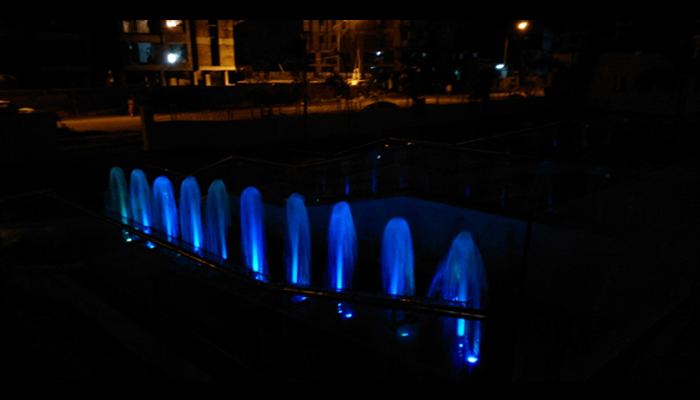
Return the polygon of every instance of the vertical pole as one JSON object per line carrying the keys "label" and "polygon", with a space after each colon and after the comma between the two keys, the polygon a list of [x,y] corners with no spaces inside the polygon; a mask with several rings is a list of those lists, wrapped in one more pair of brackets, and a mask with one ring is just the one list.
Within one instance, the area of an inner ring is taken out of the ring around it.
{"label": "vertical pole", "polygon": [[337,27],[337,35],[336,39],[337,45],[337,66],[338,74],[340,77],[341,69],[341,63],[340,65],[341,59],[340,61],[341,53],[341,47],[340,43],[341,33],[341,25],[340,23],[336,25]]}
{"label": "vertical pole", "polygon": [[302,35],[303,35],[302,56],[303,60],[302,65],[303,89],[303,95],[302,99],[303,103],[303,138],[304,142],[308,141],[308,96],[307,59],[307,39],[308,32],[303,32]]}
{"label": "vertical pole", "polygon": [[153,113],[151,105],[151,98],[147,93],[141,96],[140,114],[141,118],[141,127],[143,147],[144,151],[149,151],[150,146],[149,145],[148,131],[152,128],[153,122]]}

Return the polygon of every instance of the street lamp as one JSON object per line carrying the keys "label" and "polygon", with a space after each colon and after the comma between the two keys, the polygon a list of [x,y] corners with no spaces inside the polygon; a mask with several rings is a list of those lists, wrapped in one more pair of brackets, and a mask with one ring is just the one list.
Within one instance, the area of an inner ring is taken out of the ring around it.
{"label": "street lamp", "polygon": [[336,40],[337,50],[336,48],[337,56],[337,67],[339,76],[341,72],[341,37],[350,29],[349,25],[352,20],[341,20],[333,27],[337,32]]}
{"label": "street lamp", "polygon": [[[342,71],[341,64],[341,39],[347,32],[351,30],[352,26],[351,24],[356,23],[361,21],[358,20],[339,20],[332,28],[337,31],[337,37],[336,42],[337,50],[336,48],[337,56],[337,66],[338,74],[340,75]],[[356,52],[357,50],[357,59],[355,67],[354,75],[361,75],[362,65],[362,61],[360,47],[361,44],[357,43]]]}
{"label": "street lamp", "polygon": [[507,57],[508,53],[509,41],[510,34],[516,31],[516,30],[525,31],[529,26],[529,22],[525,21],[518,23],[514,28],[510,30],[506,36],[503,63],[504,66],[507,66]]}

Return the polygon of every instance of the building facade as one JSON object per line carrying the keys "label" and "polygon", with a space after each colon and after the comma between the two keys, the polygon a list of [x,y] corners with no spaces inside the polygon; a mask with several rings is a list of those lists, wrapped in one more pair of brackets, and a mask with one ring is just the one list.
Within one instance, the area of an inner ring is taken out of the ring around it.
{"label": "building facade", "polygon": [[243,21],[237,20],[194,20],[195,46],[197,54],[197,63],[194,78],[197,85],[216,86],[229,85],[235,83],[233,75],[237,70],[235,55],[234,26]]}
{"label": "building facade", "polygon": [[236,70],[233,27],[241,21],[237,20],[121,20],[120,29],[120,41],[122,48],[122,82],[126,85],[143,84],[147,85],[174,86],[204,85],[208,86],[232,84],[231,76]]}
{"label": "building facade", "polygon": [[304,30],[310,69],[316,74],[324,75],[336,73],[347,79],[371,79],[377,82],[383,82],[383,87],[388,89],[398,84],[399,77],[419,71],[431,76],[430,80],[438,81],[444,88],[454,83],[464,66],[476,62],[472,50],[474,34],[470,25],[458,20],[304,20]]}
{"label": "building facade", "polygon": [[316,74],[331,73],[337,73],[347,75],[360,73],[366,69],[372,69],[379,68],[393,70],[400,69],[401,52],[407,43],[407,33],[410,27],[410,20],[304,20],[304,32],[306,36],[307,53],[310,57],[310,67]]}

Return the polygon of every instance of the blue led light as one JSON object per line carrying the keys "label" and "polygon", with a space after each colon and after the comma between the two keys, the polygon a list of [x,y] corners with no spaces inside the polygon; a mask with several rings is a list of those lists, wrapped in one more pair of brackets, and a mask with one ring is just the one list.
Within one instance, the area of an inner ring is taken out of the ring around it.
{"label": "blue led light", "polygon": [[344,310],[345,306],[341,303],[338,303],[337,308],[338,306],[338,313],[342,318],[346,319],[350,319],[354,317],[354,315],[352,312],[345,309]]}

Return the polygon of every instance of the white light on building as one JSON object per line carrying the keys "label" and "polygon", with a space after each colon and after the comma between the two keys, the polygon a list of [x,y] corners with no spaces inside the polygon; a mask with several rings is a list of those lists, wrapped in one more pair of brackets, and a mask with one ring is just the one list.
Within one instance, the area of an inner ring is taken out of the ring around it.
{"label": "white light on building", "polygon": [[167,55],[167,59],[168,63],[173,64],[177,63],[178,62],[180,58],[178,54],[174,53],[170,53]]}

